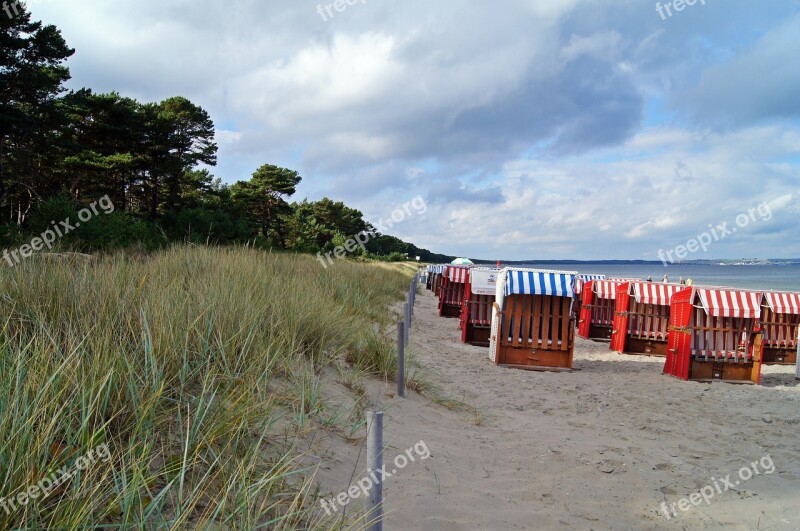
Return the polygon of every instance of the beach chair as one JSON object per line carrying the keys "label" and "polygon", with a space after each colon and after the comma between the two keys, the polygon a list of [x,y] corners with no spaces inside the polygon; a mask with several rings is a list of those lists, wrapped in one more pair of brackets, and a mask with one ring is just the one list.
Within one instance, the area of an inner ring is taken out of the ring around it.
{"label": "beach chair", "polygon": [[796,352],[796,379],[800,381],[800,329],[798,332],[799,335],[796,338],[798,342],[798,346]]}
{"label": "beach chair", "polygon": [[672,298],[667,356],[663,373],[686,380],[703,381],[719,380],[737,383],[750,383],[759,384],[761,377],[762,335],[759,322],[763,294],[759,292],[725,288],[704,288],[692,287],[674,294]]}
{"label": "beach chair", "polygon": [[763,301],[761,321],[764,349],[762,363],[767,364],[776,364],[795,365],[797,361],[798,335],[798,330],[800,323],[800,293],[778,292],[765,292]]}
{"label": "beach chair", "polygon": [[519,368],[539,370],[571,370],[573,366],[574,340],[575,331],[571,316],[575,272],[553,271],[531,269],[505,268],[498,275],[496,297],[493,307],[489,358],[498,365]]}
{"label": "beach chair", "polygon": [[605,280],[607,275],[599,274],[580,274],[575,277],[573,304],[572,307],[572,316],[576,326],[578,326],[580,318],[582,306],[582,299],[583,289],[586,283],[598,280]]}
{"label": "beach chair", "polygon": [[612,336],[617,290],[620,284],[641,279],[609,279],[607,280],[595,280],[586,282],[583,288],[583,301],[578,328],[578,335],[584,339],[610,340]]}
{"label": "beach chair", "polygon": [[469,270],[465,287],[464,303],[461,310],[461,320],[462,342],[480,346],[489,346],[492,310],[496,295],[497,279],[501,269],[494,268],[473,268]]}
{"label": "beach chair", "polygon": [[666,356],[667,350],[671,301],[673,295],[687,287],[679,284],[667,284],[641,281],[643,282],[628,282],[619,284],[617,290],[614,321],[610,346],[611,350],[624,354],[637,354],[659,356]]}
{"label": "beach chair", "polygon": [[441,279],[445,266],[441,265],[433,265],[432,268],[429,281],[430,286],[429,289],[433,292],[435,296],[439,297],[439,290],[441,283]]}
{"label": "beach chair", "polygon": [[469,267],[465,266],[446,265],[443,275],[439,292],[439,315],[443,317],[456,318],[460,318],[461,314],[461,309],[464,303],[465,285]]}

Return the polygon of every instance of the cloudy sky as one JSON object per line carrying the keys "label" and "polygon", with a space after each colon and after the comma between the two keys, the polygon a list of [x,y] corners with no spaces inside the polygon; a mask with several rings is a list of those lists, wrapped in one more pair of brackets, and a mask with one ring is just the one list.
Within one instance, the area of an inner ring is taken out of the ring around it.
{"label": "cloudy sky", "polygon": [[[298,170],[304,178],[296,199],[330,197],[358,208],[373,222],[390,217],[395,208],[421,195],[429,208],[394,226],[390,232],[420,246],[443,253],[491,259],[649,259],[723,223],[738,230],[688,258],[800,257],[800,2],[796,0],[701,0],[678,11],[672,3],[643,0],[401,0],[349,0],[353,5],[301,0],[30,0],[32,15],[59,27],[76,53],[69,63],[73,77],[69,87],[118,92],[148,102],[182,94],[209,111],[215,121],[220,152],[214,174],[228,183],[247,178],[261,164],[272,163]],[[737,226],[737,216],[766,202],[762,209]]]}

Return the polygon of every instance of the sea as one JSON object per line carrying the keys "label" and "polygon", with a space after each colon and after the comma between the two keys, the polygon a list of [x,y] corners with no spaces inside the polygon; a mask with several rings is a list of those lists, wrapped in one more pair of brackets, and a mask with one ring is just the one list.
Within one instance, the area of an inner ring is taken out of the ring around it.
{"label": "sea", "polygon": [[514,266],[578,272],[588,274],[604,274],[609,278],[639,278],[645,281],[649,275],[657,282],[661,282],[666,274],[669,278],[669,282],[677,283],[681,276],[685,279],[691,278],[695,285],[782,291],[793,291],[800,292],[800,264],[786,265],[730,265],[684,264],[664,266],[660,263],[615,264],[584,262],[557,263],[549,262],[545,264],[514,264]]}

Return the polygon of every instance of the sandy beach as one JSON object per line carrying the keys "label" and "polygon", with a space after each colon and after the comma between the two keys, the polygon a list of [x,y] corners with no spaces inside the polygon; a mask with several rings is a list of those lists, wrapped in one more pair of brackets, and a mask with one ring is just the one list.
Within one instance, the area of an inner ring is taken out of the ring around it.
{"label": "sandy beach", "polygon": [[[418,297],[410,344],[431,379],[441,388],[440,395],[464,404],[452,409],[411,392],[406,400],[394,396],[394,385],[374,383],[369,391],[385,412],[386,463],[423,440],[431,458],[414,461],[385,480],[385,529],[770,529],[800,529],[800,382],[795,381],[793,367],[764,367],[763,386],[690,383],[662,375],[663,359],[620,355],[610,352],[607,344],[577,339],[574,373],[543,373],[500,368],[488,361],[487,349],[461,344],[457,320],[437,317],[435,296],[424,290]],[[326,459],[318,474],[324,492],[339,493],[364,474],[366,449],[360,444],[354,446],[333,435],[314,440],[312,448]],[[694,507],[688,498],[705,488],[710,500]],[[739,473],[744,466],[757,471],[745,482],[748,473]]]}

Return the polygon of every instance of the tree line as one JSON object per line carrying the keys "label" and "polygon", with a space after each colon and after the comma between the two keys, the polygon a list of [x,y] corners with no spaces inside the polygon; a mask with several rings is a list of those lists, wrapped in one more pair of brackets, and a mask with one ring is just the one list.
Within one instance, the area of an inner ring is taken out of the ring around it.
{"label": "tree line", "polygon": [[17,16],[0,18],[0,246],[7,248],[22,244],[60,220],[74,219],[81,208],[105,196],[114,204],[114,212],[100,216],[70,233],[61,244],[80,250],[105,250],[129,247],[152,249],[179,242],[225,245],[246,243],[257,247],[307,253],[328,252],[349,237],[364,231],[376,233],[365,248],[352,254],[395,260],[418,256],[424,261],[440,262],[452,259],[377,232],[358,210],[327,198],[317,201],[290,201],[301,179],[299,172],[269,164],[262,165],[247,179],[228,186],[210,172],[217,162],[214,122],[206,111],[183,96],[176,96],[157,103],[143,103],[115,92],[100,95],[87,88],[68,91],[63,86],[71,78],[66,62],[74,53],[55,26],[33,20],[25,7]]}

